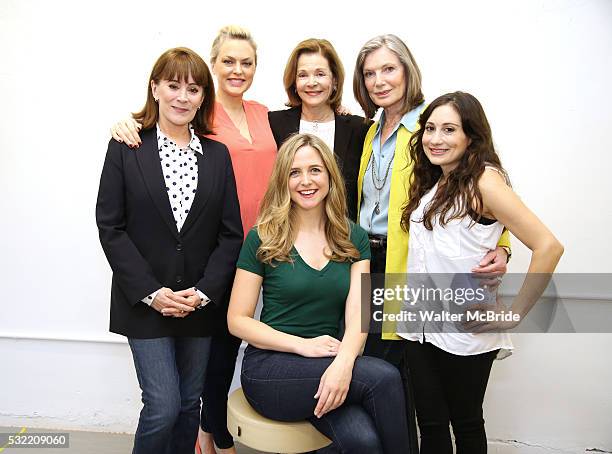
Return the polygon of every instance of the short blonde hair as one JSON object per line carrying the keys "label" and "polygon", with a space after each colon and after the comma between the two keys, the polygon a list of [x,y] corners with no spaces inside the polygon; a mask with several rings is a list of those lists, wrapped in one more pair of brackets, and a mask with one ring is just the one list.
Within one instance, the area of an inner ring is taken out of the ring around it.
{"label": "short blonde hair", "polygon": [[268,187],[262,202],[256,226],[261,242],[256,258],[265,263],[271,264],[275,261],[293,262],[290,253],[297,235],[297,214],[290,196],[289,185],[289,177],[295,156],[299,149],[308,146],[316,150],[322,159],[329,176],[329,191],[324,201],[326,219],[325,230],[330,252],[330,260],[343,262],[359,258],[359,253],[350,240],[350,225],[347,216],[346,191],[344,182],[333,154],[327,145],[319,138],[310,134],[296,134],[289,137],[279,149]]}
{"label": "short blonde hair", "polygon": [[214,65],[219,54],[220,48],[225,41],[233,39],[247,41],[253,49],[255,56],[255,64],[257,64],[257,46],[249,30],[243,27],[235,25],[227,25],[220,29],[211,46],[210,59],[211,65]]}
{"label": "short blonde hair", "polygon": [[342,99],[344,80],[345,75],[344,68],[340,59],[332,44],[328,40],[312,38],[299,42],[292,52],[286,64],[283,77],[284,85],[288,98],[287,106],[292,107],[300,106],[303,103],[297,93],[296,86],[297,70],[298,60],[301,55],[308,54],[319,54],[324,57],[327,61],[333,76],[335,83],[328,102],[334,111],[340,106]]}
{"label": "short blonde hair", "polygon": [[365,43],[358,54],[355,66],[353,80],[353,90],[355,98],[362,108],[367,118],[373,118],[379,107],[371,99],[366,88],[363,70],[365,60],[369,54],[378,49],[385,47],[395,54],[398,58],[403,67],[406,85],[405,93],[402,108],[402,115],[424,102],[424,96],[422,92],[421,79],[421,74],[417,64],[412,54],[405,43],[398,36],[391,34],[386,34],[374,37]]}

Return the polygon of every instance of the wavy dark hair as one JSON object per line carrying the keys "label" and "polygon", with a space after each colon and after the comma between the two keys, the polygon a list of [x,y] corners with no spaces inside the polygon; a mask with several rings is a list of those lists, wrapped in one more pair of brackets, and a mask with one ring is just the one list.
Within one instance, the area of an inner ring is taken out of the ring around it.
{"label": "wavy dark hair", "polygon": [[438,221],[441,226],[445,226],[449,221],[469,216],[476,222],[483,216],[483,199],[477,183],[487,166],[495,168],[509,181],[506,173],[495,150],[490,126],[480,102],[471,94],[458,91],[457,92],[445,94],[435,99],[420,115],[419,128],[410,140],[409,151],[413,164],[408,201],[403,210],[401,223],[403,228],[408,232],[411,214],[418,206],[422,197],[436,184],[442,175],[441,167],[431,163],[425,153],[422,142],[424,131],[430,116],[436,108],[445,105],[451,105],[460,116],[462,130],[471,141],[459,163],[439,185],[436,194],[424,210],[422,222],[428,230],[432,230],[435,218],[439,216]]}

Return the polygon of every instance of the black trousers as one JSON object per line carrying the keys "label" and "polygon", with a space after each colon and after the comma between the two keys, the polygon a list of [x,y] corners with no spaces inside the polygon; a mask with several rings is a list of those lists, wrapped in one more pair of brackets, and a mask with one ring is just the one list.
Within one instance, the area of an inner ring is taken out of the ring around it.
{"label": "black trousers", "polygon": [[232,381],[241,339],[232,336],[228,331],[212,336],[209,359],[202,396],[202,405],[200,421],[202,430],[212,434],[215,444],[223,450],[233,446],[233,438],[227,429],[227,398]]}
{"label": "black trousers", "polygon": [[449,421],[452,426],[455,440],[457,454],[486,454],[487,445],[482,406],[492,364],[499,350],[480,354],[464,356],[451,354],[427,342],[422,344],[417,341],[406,341],[405,357],[414,392],[416,410],[421,438],[420,454],[452,454],[453,450],[449,426]]}
{"label": "black trousers", "polygon": [[[413,390],[405,351],[408,342],[403,340],[382,340],[379,326],[371,326],[371,331],[367,338],[364,355],[371,356],[383,359],[393,365],[399,370],[402,380],[404,388],[405,404],[407,419],[407,425],[406,429],[408,433],[410,453],[418,453],[418,438],[417,434]],[[384,273],[386,261],[386,247],[371,247],[371,263],[370,265],[371,273]],[[375,284],[373,281],[372,287],[373,289]],[[371,311],[376,310],[372,306]]]}

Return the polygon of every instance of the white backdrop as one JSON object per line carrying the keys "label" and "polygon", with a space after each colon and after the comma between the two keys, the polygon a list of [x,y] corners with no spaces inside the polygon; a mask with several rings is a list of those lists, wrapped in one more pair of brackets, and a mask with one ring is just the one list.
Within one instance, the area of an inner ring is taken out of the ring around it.
{"label": "white backdrop", "polygon": [[[189,46],[208,59],[209,47],[219,27],[231,22],[250,27],[260,47],[257,75],[248,96],[274,109],[283,108],[282,70],[290,51],[302,38],[325,37],[335,45],[347,71],[344,104],[357,114],[361,111],[352,96],[352,72],[357,51],[368,38],[381,33],[395,33],[407,42],[421,68],[427,100],[448,91],[465,90],[477,96],[486,109],[501,156],[517,192],[566,245],[559,272],[612,272],[609,258],[612,248],[608,233],[612,220],[610,171],[612,160],[609,132],[612,126],[612,1],[524,0],[509,2],[435,0],[420,1],[292,3],[243,1],[209,3],[200,1],[167,2],[0,0],[0,194],[0,275],[4,294],[0,324],[0,352],[17,361],[14,367],[0,375],[0,387],[10,386],[20,397],[0,398],[0,423],[11,423],[17,418],[43,417],[43,424],[132,430],[139,398],[131,370],[124,368],[126,347],[105,344],[122,338],[107,333],[110,271],[97,240],[94,211],[98,182],[111,124],[143,106],[148,74],[156,58],[168,47]],[[611,450],[612,403],[607,385],[612,378],[608,352],[612,345],[612,336],[569,336],[524,337],[516,342],[525,351],[496,367],[486,404],[508,402],[505,416],[489,415],[489,435],[494,438],[541,442],[548,447],[566,448],[591,445]],[[46,369],[36,372],[52,389],[65,389],[65,405],[55,406],[53,394],[27,398],[35,361],[16,360],[15,351],[32,358],[62,356],[73,348],[77,367],[68,361],[57,379]],[[509,395],[518,389],[554,400],[569,396],[572,408],[586,408],[577,425],[562,426],[563,411],[554,405],[545,411],[535,397],[519,408]],[[82,373],[93,374],[92,394],[105,389],[96,409],[78,407],[84,389],[76,396],[70,380],[92,379]],[[524,271],[528,264],[528,252],[515,239],[510,271]],[[126,390],[115,387],[117,400],[133,402],[126,410],[114,401],[102,377],[110,373]],[[116,368],[107,349],[104,354],[110,365],[99,372],[94,353],[106,348],[119,350]],[[584,377],[578,370],[595,371],[587,387],[579,386]],[[535,385],[530,374],[544,360],[550,362],[539,371]],[[544,412],[524,423],[524,413],[533,414],[531,407]],[[581,345],[588,351],[567,357]],[[561,388],[552,393],[550,383],[558,383]]]}

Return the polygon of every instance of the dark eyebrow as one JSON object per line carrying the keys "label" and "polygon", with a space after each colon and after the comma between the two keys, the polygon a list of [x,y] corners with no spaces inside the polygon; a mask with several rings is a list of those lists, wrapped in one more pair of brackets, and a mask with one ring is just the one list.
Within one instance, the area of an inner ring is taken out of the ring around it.
{"label": "dark eyebrow", "polygon": [[[195,86],[199,87],[201,86],[197,83],[196,82],[190,83],[187,82],[188,86]],[[181,81],[174,79],[168,79],[168,82],[181,83]]]}
{"label": "dark eyebrow", "polygon": [[[460,125],[450,122],[445,122],[444,124],[443,122],[441,126],[447,126],[451,125],[456,127],[460,127]],[[433,122],[428,120],[426,123],[426,125],[436,125]]]}

